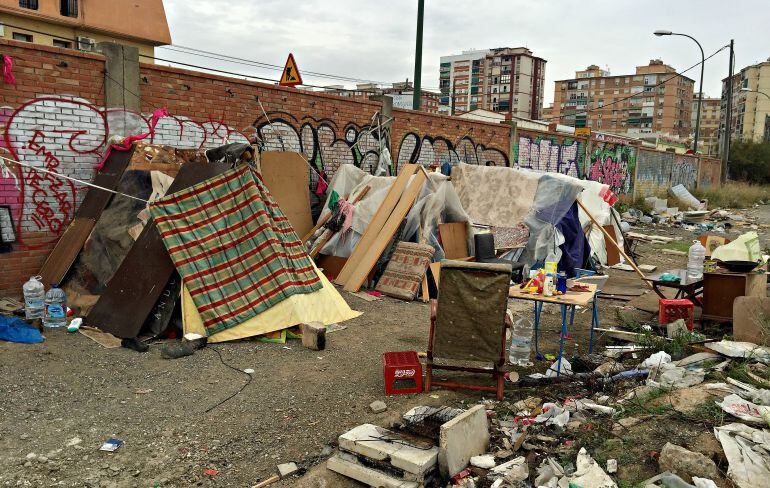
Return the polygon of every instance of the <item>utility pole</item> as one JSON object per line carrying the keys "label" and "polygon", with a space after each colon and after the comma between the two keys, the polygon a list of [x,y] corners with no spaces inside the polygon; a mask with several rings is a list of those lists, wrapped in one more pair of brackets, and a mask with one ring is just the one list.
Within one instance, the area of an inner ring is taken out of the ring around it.
{"label": "utility pole", "polygon": [[724,138],[724,142],[721,180],[722,184],[726,183],[729,172],[729,163],[731,139],[732,108],[733,96],[733,82],[734,60],[734,41],[732,38],[729,45],[729,61],[728,76],[727,93],[726,122]]}
{"label": "utility pole", "polygon": [[416,35],[415,66],[413,100],[413,110],[420,110],[421,88],[421,75],[422,55],[423,33],[424,4],[424,0],[418,0],[417,28]]}

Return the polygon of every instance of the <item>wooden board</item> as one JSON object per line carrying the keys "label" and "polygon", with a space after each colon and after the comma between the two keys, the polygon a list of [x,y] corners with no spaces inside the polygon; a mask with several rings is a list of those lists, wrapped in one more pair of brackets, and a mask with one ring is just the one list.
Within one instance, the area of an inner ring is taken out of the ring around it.
{"label": "wooden board", "polygon": [[427,180],[425,172],[417,172],[411,182],[402,195],[390,216],[374,239],[372,243],[364,248],[365,253],[360,259],[356,267],[351,274],[344,287],[345,291],[358,291],[391,240],[396,231],[401,224],[414,203],[421,190],[423,185]]}
{"label": "wooden board", "polygon": [[736,298],[733,304],[733,339],[737,341],[745,341],[761,345],[770,345],[770,298],[759,296],[742,296]]}
{"label": "wooden board", "polygon": [[[129,251],[98,301],[86,318],[86,324],[97,327],[118,337],[125,338],[137,337],[145,321],[155,306],[175,268],[164,246],[154,222],[150,220]],[[183,166],[169,189],[168,194],[187,188],[195,184],[218,175],[228,170],[230,165],[226,163],[209,163],[189,162]]]}
{"label": "wooden board", "polygon": [[535,295],[527,293],[518,285],[513,286],[509,288],[509,298],[565,305],[574,305],[586,307],[590,304],[596,293],[597,284],[586,284],[588,291],[581,292],[569,291],[564,295],[546,297],[542,295]]}
{"label": "wooden board", "polygon": [[469,257],[467,239],[467,222],[454,222],[452,223],[446,223],[438,225],[439,234],[446,259],[460,259]]}
{"label": "wooden board", "polygon": [[76,217],[66,229],[52,251],[48,256],[39,273],[46,287],[54,283],[60,284],[87,240],[96,223],[95,219],[89,218],[82,218]]}
{"label": "wooden board", "polygon": [[402,168],[400,173],[390,188],[384,200],[370,222],[345,265],[334,282],[340,285],[346,285],[351,276],[365,254],[378,237],[383,227],[399,202],[403,192],[410,178],[418,170],[418,165],[412,164],[407,164]]}
{"label": "wooden board", "polygon": [[260,171],[265,184],[283,212],[287,216],[298,236],[305,236],[313,226],[310,202],[308,173],[309,169],[307,164],[300,154],[295,152],[266,151],[262,153],[260,167]]}
{"label": "wooden board", "polygon": [[[95,224],[113,196],[111,192],[90,187],[87,192],[72,221],[61,237],[41,268],[40,273],[46,286],[53,283],[61,283],[83,247]],[[113,190],[117,187],[133,153],[133,149],[123,152],[112,150],[102,169],[95,176],[93,183],[102,187]]]}
{"label": "wooden board", "polygon": [[[617,248],[605,236],[605,245],[607,257],[607,266],[611,266],[620,263],[620,255]],[[615,229],[613,225],[606,225],[602,227],[612,236],[617,240]]]}

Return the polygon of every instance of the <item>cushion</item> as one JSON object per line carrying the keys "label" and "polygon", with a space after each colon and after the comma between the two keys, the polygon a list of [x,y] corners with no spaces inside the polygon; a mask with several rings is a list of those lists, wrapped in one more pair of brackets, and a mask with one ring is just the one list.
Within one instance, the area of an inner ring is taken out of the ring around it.
{"label": "cushion", "polygon": [[386,267],[385,271],[377,284],[375,290],[392,297],[407,300],[414,300],[433,256],[434,249],[431,245],[406,242],[398,243],[392,256]]}

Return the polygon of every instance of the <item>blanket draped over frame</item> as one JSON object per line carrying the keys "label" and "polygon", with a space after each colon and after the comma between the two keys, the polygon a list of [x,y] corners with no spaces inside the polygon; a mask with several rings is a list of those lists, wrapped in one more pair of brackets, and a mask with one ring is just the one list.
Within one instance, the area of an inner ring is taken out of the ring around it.
{"label": "blanket draped over frame", "polygon": [[247,165],[242,165],[189,188],[157,200],[150,205],[150,211],[166,247],[191,296],[209,335],[239,325],[292,295],[310,293],[321,288],[322,284],[301,242],[290,223],[270,194],[260,176]]}

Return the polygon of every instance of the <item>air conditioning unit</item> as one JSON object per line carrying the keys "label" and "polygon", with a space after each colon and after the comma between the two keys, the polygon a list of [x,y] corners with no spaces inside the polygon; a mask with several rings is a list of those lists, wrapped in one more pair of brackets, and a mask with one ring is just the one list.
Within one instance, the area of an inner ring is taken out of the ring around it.
{"label": "air conditioning unit", "polygon": [[76,41],[77,39],[77,48],[82,51],[86,51],[90,52],[94,51],[95,45],[95,40],[92,38],[81,36],[77,36]]}

